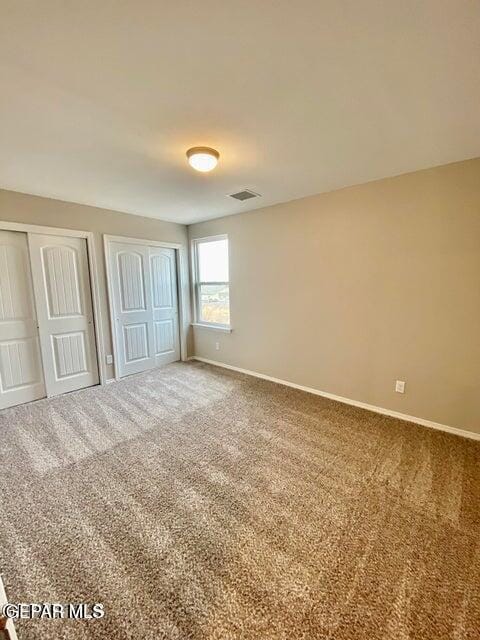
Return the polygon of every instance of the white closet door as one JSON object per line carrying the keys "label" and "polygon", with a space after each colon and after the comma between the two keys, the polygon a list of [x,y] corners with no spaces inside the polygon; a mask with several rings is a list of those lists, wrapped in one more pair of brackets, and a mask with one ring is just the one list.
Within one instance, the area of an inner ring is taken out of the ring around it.
{"label": "white closet door", "polygon": [[176,268],[174,249],[167,249],[134,243],[111,242],[109,246],[110,262],[110,289],[112,293],[116,334],[117,358],[117,372],[120,377],[147,370],[159,365],[179,360],[180,356]]}
{"label": "white closet door", "polygon": [[40,342],[43,361],[47,395],[52,396],[94,385],[99,382],[95,343],[90,280],[86,240],[81,238],[66,237],[49,235],[28,234],[35,296],[39,325]]}
{"label": "white closet door", "polygon": [[148,247],[138,244],[133,244],[112,242],[110,246],[111,274],[113,292],[117,353],[117,372],[121,377],[147,370],[155,366],[153,335],[153,315]]}
{"label": "white closet door", "polygon": [[155,362],[157,366],[180,360],[180,348],[178,318],[176,263],[175,250],[167,248],[149,247],[149,253],[152,288],[153,325]]}
{"label": "white closet door", "polygon": [[45,396],[45,389],[38,338],[37,323],[31,283],[31,275],[26,234],[18,232],[0,231],[0,408],[3,408],[35,400]]}

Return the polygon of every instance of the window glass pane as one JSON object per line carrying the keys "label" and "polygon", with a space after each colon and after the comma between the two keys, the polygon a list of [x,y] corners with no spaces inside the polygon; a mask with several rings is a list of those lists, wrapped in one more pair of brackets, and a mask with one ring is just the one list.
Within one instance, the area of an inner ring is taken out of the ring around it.
{"label": "window glass pane", "polygon": [[229,282],[228,261],[228,239],[215,241],[201,242],[197,244],[199,270],[198,279],[201,282]]}
{"label": "window glass pane", "polygon": [[229,297],[229,284],[216,285],[203,284],[199,286],[199,307],[200,321],[225,325],[230,325]]}

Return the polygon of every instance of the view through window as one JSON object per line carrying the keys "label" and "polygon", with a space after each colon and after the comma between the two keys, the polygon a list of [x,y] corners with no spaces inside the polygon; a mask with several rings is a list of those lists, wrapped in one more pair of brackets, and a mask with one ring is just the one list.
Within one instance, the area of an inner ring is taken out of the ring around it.
{"label": "view through window", "polygon": [[197,240],[194,245],[195,253],[196,277],[196,298],[197,322],[225,326],[230,326],[229,285],[228,241],[226,237]]}

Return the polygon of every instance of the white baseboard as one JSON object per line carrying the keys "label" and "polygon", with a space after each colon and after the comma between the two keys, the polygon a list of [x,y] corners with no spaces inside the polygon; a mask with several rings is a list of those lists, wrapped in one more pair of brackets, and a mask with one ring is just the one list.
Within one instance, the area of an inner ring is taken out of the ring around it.
{"label": "white baseboard", "polygon": [[216,361],[196,356],[192,356],[188,360],[195,360],[259,378],[290,387],[346,404],[368,410],[377,413],[445,432],[474,440],[480,440],[480,433],[471,432],[421,418],[419,418],[381,407],[372,405],[308,387],[253,371],[226,364]]}

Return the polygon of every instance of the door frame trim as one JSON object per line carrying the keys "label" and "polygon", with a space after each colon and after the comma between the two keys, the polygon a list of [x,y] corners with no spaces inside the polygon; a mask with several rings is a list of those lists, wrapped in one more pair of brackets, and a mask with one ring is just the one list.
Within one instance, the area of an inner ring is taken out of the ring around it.
{"label": "door frame trim", "polygon": [[117,381],[121,379],[118,373],[118,354],[113,293],[113,286],[111,268],[111,243],[117,242],[174,249],[176,260],[177,292],[178,314],[178,325],[180,345],[180,361],[187,361],[187,344],[184,326],[188,326],[189,317],[187,312],[189,303],[185,296],[188,291],[188,265],[185,258],[182,244],[169,242],[157,241],[144,238],[134,238],[123,236],[103,234],[106,276],[107,280],[107,289],[110,327],[112,338],[114,375]]}
{"label": "door frame trim", "polygon": [[94,233],[87,231],[68,229],[4,221],[0,221],[0,229],[8,231],[16,231],[24,233],[34,233],[44,235],[49,235],[82,238],[86,240],[87,244],[87,253],[92,299],[92,304],[95,339],[95,344],[100,385],[104,385],[107,381],[104,352],[105,354],[103,336],[101,329],[102,323],[100,297],[98,282],[97,260],[95,250]]}

